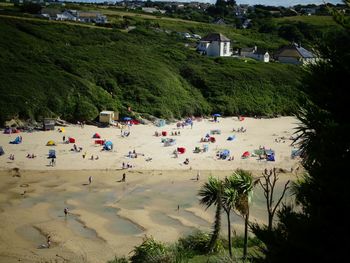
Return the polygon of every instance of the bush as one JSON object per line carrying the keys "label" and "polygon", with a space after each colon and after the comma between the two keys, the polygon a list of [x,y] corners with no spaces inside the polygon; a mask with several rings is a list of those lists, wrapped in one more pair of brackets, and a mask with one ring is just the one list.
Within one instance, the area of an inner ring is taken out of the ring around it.
{"label": "bush", "polygon": [[[180,239],[179,238],[178,245],[186,250],[191,251],[195,254],[206,254],[208,251],[208,247],[210,240],[210,234],[202,231],[197,231],[192,234],[188,235],[187,237],[181,238]],[[223,249],[222,240],[218,240],[218,241],[214,248],[214,252],[217,252],[222,250]]]}
{"label": "bush", "polygon": [[165,259],[166,257],[166,246],[163,244],[157,241],[152,237],[148,237],[146,236],[143,241],[141,245],[135,247],[133,251],[134,253],[132,257],[130,258],[132,263],[137,263],[152,262],[156,263],[157,262],[161,263],[162,262],[168,262],[166,261],[160,261]]}

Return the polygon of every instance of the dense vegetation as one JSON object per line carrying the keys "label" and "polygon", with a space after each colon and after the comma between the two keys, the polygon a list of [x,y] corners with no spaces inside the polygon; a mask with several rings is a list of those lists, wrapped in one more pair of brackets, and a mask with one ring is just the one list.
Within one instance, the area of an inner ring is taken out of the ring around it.
{"label": "dense vegetation", "polygon": [[[347,102],[349,101],[348,82],[347,77],[350,71],[350,54],[349,50],[350,40],[350,19],[337,11],[334,15],[336,20],[341,26],[341,30],[335,30],[326,37],[318,46],[323,58],[318,64],[312,67],[310,72],[305,77],[304,91],[309,94],[310,102],[304,106],[304,110],[299,115],[301,124],[299,129],[301,133],[300,141],[303,153],[303,165],[308,173],[294,185],[297,203],[300,208],[296,210],[289,206],[280,211],[278,224],[271,230],[264,227],[254,227],[254,232],[265,244],[263,250],[265,255],[259,262],[275,263],[280,262],[339,262],[348,257],[348,249],[350,242],[348,217],[342,215],[350,209],[349,202],[349,182],[348,170],[350,142],[348,134],[349,128]],[[348,7],[350,7],[350,1],[346,0]]]}
{"label": "dense vegetation", "polygon": [[252,61],[202,57],[191,48],[185,46],[182,39],[176,34],[168,34],[141,26],[128,33],[112,30],[67,25],[42,21],[1,18],[0,26],[0,47],[2,51],[0,55],[0,121],[16,116],[36,118],[49,115],[60,116],[66,119],[94,119],[100,109],[117,109],[122,111],[129,105],[136,111],[169,118],[193,114],[198,115],[219,111],[225,114],[257,114],[261,115],[282,114],[289,114],[296,111],[299,94],[297,88],[302,71],[297,67],[275,64],[265,64]]}

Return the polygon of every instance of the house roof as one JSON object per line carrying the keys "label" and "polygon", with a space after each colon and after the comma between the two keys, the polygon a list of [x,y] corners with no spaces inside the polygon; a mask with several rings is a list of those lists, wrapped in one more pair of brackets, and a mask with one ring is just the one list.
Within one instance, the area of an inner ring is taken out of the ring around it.
{"label": "house roof", "polygon": [[220,33],[212,33],[210,34],[209,34],[201,39],[201,41],[206,41],[211,42],[213,41],[228,42],[231,40],[229,39]]}
{"label": "house roof", "polygon": [[99,16],[100,14],[96,12],[79,12],[79,17],[82,18],[95,18]]}
{"label": "house roof", "polygon": [[287,46],[281,49],[278,56],[289,57],[308,58],[314,58],[315,56],[313,53],[307,50],[299,45],[295,43],[294,44]]}

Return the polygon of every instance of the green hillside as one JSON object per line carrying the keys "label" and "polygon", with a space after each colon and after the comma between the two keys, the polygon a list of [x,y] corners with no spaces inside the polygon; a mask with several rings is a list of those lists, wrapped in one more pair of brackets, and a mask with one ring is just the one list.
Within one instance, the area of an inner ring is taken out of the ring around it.
{"label": "green hillside", "polygon": [[128,33],[115,30],[107,30],[41,21],[29,21],[0,17],[0,121],[17,116],[23,117],[59,116],[68,120],[79,120],[94,119],[102,109],[115,109],[123,112],[129,105],[136,111],[168,118],[185,116],[191,114],[199,115],[219,111],[225,114],[289,114],[297,109],[297,104],[300,94],[297,89],[302,72],[301,68],[273,63],[266,64],[253,61],[246,61],[230,58],[208,58],[196,54],[193,48],[185,46],[184,40],[173,34],[168,34],[140,27]]}

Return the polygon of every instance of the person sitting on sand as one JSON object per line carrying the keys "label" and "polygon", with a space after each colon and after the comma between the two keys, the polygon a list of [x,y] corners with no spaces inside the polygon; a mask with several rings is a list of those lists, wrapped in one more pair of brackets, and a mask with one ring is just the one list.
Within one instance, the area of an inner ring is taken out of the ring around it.
{"label": "person sitting on sand", "polygon": [[97,156],[96,154],[95,160],[98,160],[99,158],[98,154]]}
{"label": "person sitting on sand", "polygon": [[94,160],[94,156],[92,155],[91,154],[90,160]]}
{"label": "person sitting on sand", "polygon": [[34,152],[31,156],[31,158],[35,158],[36,156],[35,154],[34,156]]}
{"label": "person sitting on sand", "polygon": [[189,163],[189,159],[187,157],[184,162],[185,165],[188,165]]}
{"label": "person sitting on sand", "polygon": [[31,155],[28,153],[26,157],[27,158],[31,158]]}

